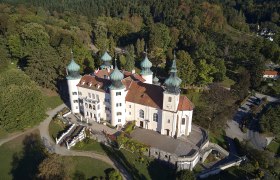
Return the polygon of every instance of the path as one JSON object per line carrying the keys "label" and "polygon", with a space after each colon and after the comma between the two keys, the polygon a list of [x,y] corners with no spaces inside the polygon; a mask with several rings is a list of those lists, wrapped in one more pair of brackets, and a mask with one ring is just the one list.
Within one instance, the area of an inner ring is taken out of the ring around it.
{"label": "path", "polygon": [[60,147],[60,146],[55,144],[49,134],[49,124],[55,114],[62,109],[67,106],[64,104],[61,105],[47,112],[48,117],[38,125],[32,128],[22,132],[19,132],[12,134],[5,138],[0,140],[0,146],[5,143],[10,141],[22,135],[27,134],[37,129],[40,131],[40,135],[43,140],[44,144],[53,149],[55,153],[59,154],[63,156],[83,156],[93,158],[104,162],[119,170],[123,178],[124,179],[131,180],[132,178],[130,175],[123,166],[119,164],[116,160],[112,159],[111,159],[107,156],[92,152],[84,151],[78,151],[68,150],[64,147]]}

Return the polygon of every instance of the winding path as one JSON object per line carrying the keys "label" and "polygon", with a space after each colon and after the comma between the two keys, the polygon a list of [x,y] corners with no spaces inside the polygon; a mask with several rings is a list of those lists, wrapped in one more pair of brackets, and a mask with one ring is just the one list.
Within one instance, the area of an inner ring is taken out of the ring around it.
{"label": "winding path", "polygon": [[84,151],[80,151],[68,150],[64,147],[60,147],[60,146],[55,144],[49,134],[49,129],[48,131],[49,124],[52,119],[52,117],[57,114],[56,113],[62,109],[67,106],[63,104],[47,112],[48,117],[38,125],[30,129],[26,130],[22,132],[18,132],[10,135],[4,139],[0,139],[0,146],[5,143],[10,141],[20,136],[31,132],[37,129],[39,130],[41,138],[43,139],[44,143],[48,143],[49,147],[53,147],[55,153],[64,156],[83,156],[93,158],[104,162],[110,165],[114,168],[119,170],[123,178],[124,179],[131,180],[132,178],[130,175],[122,165],[115,160],[108,157],[108,156],[100,154],[94,152]]}

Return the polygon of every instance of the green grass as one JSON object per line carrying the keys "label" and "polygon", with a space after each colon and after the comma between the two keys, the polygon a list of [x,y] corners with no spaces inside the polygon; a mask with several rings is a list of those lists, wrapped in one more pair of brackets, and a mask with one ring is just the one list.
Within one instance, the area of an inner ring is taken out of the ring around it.
{"label": "green grass", "polygon": [[52,120],[49,125],[49,133],[51,137],[55,140],[55,139],[59,133],[60,132],[64,130],[66,126],[60,121],[58,120]]}
{"label": "green grass", "polygon": [[66,156],[68,157],[62,157],[63,159],[63,161],[66,171],[69,171],[66,173],[73,176],[75,172],[80,172],[85,175],[85,178],[88,179],[94,177],[101,177],[105,178],[106,177],[105,170],[109,168],[113,168],[111,166],[101,161],[98,161],[98,160],[86,157],[72,157]]}
{"label": "green grass", "polygon": [[55,96],[44,96],[45,100],[46,108],[49,109],[53,109],[58,106],[62,104],[63,102],[59,96],[57,95]]}
{"label": "green grass", "polygon": [[[7,180],[12,179],[12,174],[11,176],[10,172],[12,168],[13,155],[17,153],[20,153],[23,147],[22,142],[25,136],[21,136],[17,138],[0,146],[0,165],[1,179],[3,179]],[[38,133],[38,131],[35,131],[35,133]]]}
{"label": "green grass", "polygon": [[75,150],[91,151],[92,151],[102,154],[106,154],[106,153],[103,149],[100,143],[98,143],[98,142],[91,139],[89,139],[87,143],[84,141],[78,143],[72,148]]}
{"label": "green grass", "polygon": [[107,155],[115,159],[126,168],[127,171],[131,174],[133,179],[158,179],[165,180],[174,179],[174,176],[175,170],[170,167],[166,166],[166,164],[152,159],[147,157],[143,155],[140,155],[136,153],[132,153],[128,151],[123,149],[119,150],[117,150],[104,146],[102,146]]}
{"label": "green grass", "polygon": [[273,141],[268,145],[267,149],[272,152],[276,154],[278,153],[280,145],[278,142],[274,141]]}
{"label": "green grass", "polygon": [[8,132],[2,128],[0,126],[0,139],[5,138],[8,134]]}
{"label": "green grass", "polygon": [[225,170],[220,172],[219,174],[210,176],[202,180],[240,180],[247,179],[246,176],[246,172],[243,170],[237,167],[233,167],[229,168]]}
{"label": "green grass", "polygon": [[[84,174],[87,179],[93,177],[101,177],[99,176],[105,177],[105,173],[104,171],[109,168],[113,168],[111,166],[101,161],[94,159],[86,157],[68,157],[70,156],[64,157],[63,155],[63,161],[65,168],[66,174],[73,176],[73,174],[77,171],[82,172],[80,173]],[[12,168],[13,157],[15,154],[19,154],[23,149],[23,147],[24,147],[22,143],[26,135],[17,138],[11,141],[0,146],[0,165],[1,179],[9,180],[13,178],[10,172]],[[38,134],[39,132],[37,131],[32,132]],[[30,162],[26,162],[24,163],[28,163]]]}
{"label": "green grass", "polygon": [[224,79],[225,80],[221,82],[222,86],[229,88],[232,86],[230,85],[236,84],[234,83],[236,82],[231,79],[227,77]]}

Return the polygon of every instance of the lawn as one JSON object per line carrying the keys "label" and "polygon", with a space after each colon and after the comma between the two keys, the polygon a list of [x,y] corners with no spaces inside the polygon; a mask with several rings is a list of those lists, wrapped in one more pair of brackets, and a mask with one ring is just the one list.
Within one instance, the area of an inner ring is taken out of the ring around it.
{"label": "lawn", "polygon": [[175,171],[172,167],[168,166],[166,162],[160,162],[156,160],[147,157],[143,155],[138,155],[137,153],[133,153],[123,149],[119,150],[118,150],[111,148],[102,145],[103,148],[107,155],[115,159],[126,168],[127,171],[132,175],[133,179],[153,179],[170,180],[174,179],[174,175]]}
{"label": "lawn", "polygon": [[[87,179],[93,177],[101,177],[99,176],[105,177],[105,170],[112,167],[104,162],[94,159],[86,157],[68,157],[70,156],[64,157],[63,155],[63,161],[65,168],[66,173],[73,177],[75,172],[80,172],[78,173],[84,174]],[[0,146],[0,165],[1,179],[9,180],[10,179],[17,179],[10,174],[12,168],[12,163],[14,163],[13,158],[15,155],[19,155],[22,151],[24,147],[23,142],[25,139],[26,135],[17,138],[11,141]],[[22,166],[19,170],[33,169],[38,167],[31,167],[34,166],[34,162],[28,158],[35,158],[32,156],[25,156],[24,161],[20,160],[18,164]],[[33,153],[35,150],[28,149],[28,153]],[[32,133],[38,134],[39,132],[37,130]],[[22,172],[21,170],[16,172]]]}
{"label": "lawn", "polygon": [[[12,179],[12,174],[11,176],[10,172],[12,168],[13,156],[18,153],[20,153],[23,147],[22,142],[24,140],[25,136],[21,136],[17,138],[0,146],[0,165],[1,179],[6,179],[4,180]],[[34,131],[33,133],[39,133],[38,131]]]}
{"label": "lawn", "polygon": [[45,99],[46,107],[49,111],[49,109],[53,109],[58,106],[62,104],[63,104],[63,102],[60,97],[60,96],[57,95],[53,96],[49,96],[45,95],[44,97]]}
{"label": "lawn", "polygon": [[103,177],[104,180],[106,176],[105,171],[105,170],[109,168],[113,168],[111,166],[101,161],[98,161],[98,160],[86,157],[72,157],[69,156],[65,157],[61,157],[63,158],[63,162],[65,167],[65,172],[66,170],[68,175],[69,173],[71,177],[72,174],[72,178],[73,180],[74,173],[78,172],[84,174],[86,179],[89,179],[93,177]]}
{"label": "lawn", "polygon": [[229,168],[220,172],[219,174],[210,176],[202,180],[243,180],[247,179],[246,176],[246,172],[243,170],[237,167],[232,167],[230,168]]}
{"label": "lawn", "polygon": [[4,130],[4,129],[0,127],[0,139],[1,139],[7,136],[8,134],[8,132]]}
{"label": "lawn", "polygon": [[57,120],[52,120],[49,125],[49,133],[51,137],[55,140],[55,139],[59,133],[63,131],[66,127],[61,121]]}
{"label": "lawn", "polygon": [[267,147],[268,150],[276,154],[278,154],[280,145],[278,142],[274,141],[272,141]]}
{"label": "lawn", "polygon": [[103,149],[101,145],[101,144],[94,140],[90,139],[89,138],[88,142],[83,141],[76,144],[73,148],[75,150],[91,151],[92,151],[102,154],[106,154],[106,153]]}

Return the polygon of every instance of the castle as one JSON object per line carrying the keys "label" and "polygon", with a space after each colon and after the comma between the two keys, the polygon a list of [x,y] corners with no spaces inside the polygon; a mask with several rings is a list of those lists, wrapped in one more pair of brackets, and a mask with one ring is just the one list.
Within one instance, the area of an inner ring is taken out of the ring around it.
{"label": "castle", "polygon": [[153,72],[151,71],[152,63],[148,60],[147,53],[141,64],[141,71],[140,75],[134,72],[119,70],[115,61],[115,66],[113,70],[112,58],[106,51],[101,58],[103,63],[100,68],[96,70],[91,74],[81,76],[79,72],[81,67],[75,62],[73,58],[67,68],[67,79],[71,109],[71,112],[80,114],[89,122],[93,121],[100,122],[104,121],[108,122],[113,126],[123,126],[129,121],[136,121],[136,125],[143,128],[159,132],[161,134],[174,137],[179,137],[183,135],[188,136],[192,129],[193,103],[185,96],[180,95],[180,88],[181,80],[177,75],[176,61],[174,57],[169,76],[161,86],[157,77],[153,77]]}

